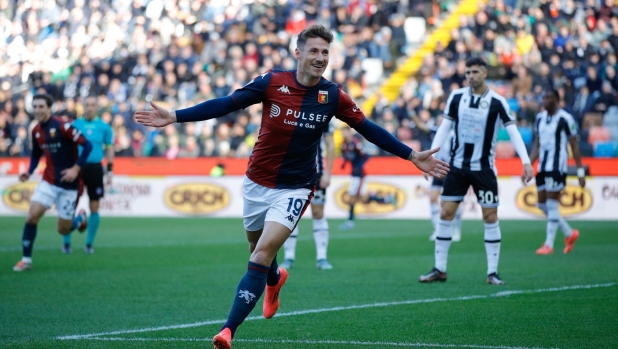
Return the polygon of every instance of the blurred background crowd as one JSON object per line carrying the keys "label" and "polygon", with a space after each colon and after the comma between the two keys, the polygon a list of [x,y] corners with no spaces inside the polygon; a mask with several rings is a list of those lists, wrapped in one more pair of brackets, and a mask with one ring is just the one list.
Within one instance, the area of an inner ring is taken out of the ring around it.
{"label": "blurred background crowd", "polygon": [[[170,109],[187,107],[206,100],[227,95],[269,69],[294,69],[296,63],[291,55],[295,47],[295,36],[308,25],[319,22],[337,33],[325,77],[342,85],[359,103],[373,93],[384,79],[368,81],[365,61],[379,62],[386,78],[413,50],[405,23],[408,18],[423,18],[429,31],[457,4],[449,1],[317,0],[0,0],[0,156],[28,156],[30,152],[29,129],[34,126],[30,100],[34,94],[44,92],[54,96],[53,114],[69,120],[82,116],[84,98],[94,94],[98,100],[100,117],[113,126],[116,156],[196,157],[201,156],[247,157],[257,139],[261,117],[260,104],[215,120],[169,126],[161,130],[143,127],[132,120],[134,111],[149,108],[148,101],[155,100]],[[526,143],[532,145],[532,123],[541,106],[541,90],[553,87],[561,93],[564,108],[574,115],[580,126],[580,145],[584,155],[615,156],[618,137],[618,108],[617,95],[618,9],[613,0],[495,0],[483,5],[473,17],[461,16],[459,28],[452,31],[450,41],[438,44],[434,53],[426,55],[421,69],[402,86],[400,97],[391,102],[381,95],[373,108],[364,112],[400,139],[418,149],[428,147],[446,99],[452,90],[465,85],[464,62],[470,56],[483,56],[490,65],[489,76],[491,87],[506,97]],[[508,157],[516,155],[503,129],[499,134],[498,157]]]}

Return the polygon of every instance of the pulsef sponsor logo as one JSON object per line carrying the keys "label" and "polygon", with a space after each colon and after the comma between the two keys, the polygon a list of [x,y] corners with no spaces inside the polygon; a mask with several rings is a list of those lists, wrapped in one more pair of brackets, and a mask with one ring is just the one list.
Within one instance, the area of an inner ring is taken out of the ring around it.
{"label": "pulsef sponsor logo", "polygon": [[[390,184],[375,182],[369,182],[364,185],[364,191],[362,192],[360,202],[355,203],[355,214],[382,214],[396,211],[404,205],[406,199],[406,195],[404,191],[398,187]],[[348,193],[349,182],[339,188],[335,193],[335,201],[337,206],[343,210],[349,210],[350,197]]]}
{"label": "pulsef sponsor logo", "polygon": [[164,196],[165,204],[173,210],[184,213],[191,214],[206,214],[218,211],[228,206],[230,202],[230,194],[226,189],[217,185],[204,183],[187,183],[174,186],[166,190]]}
{"label": "pulsef sponsor logo", "polygon": [[3,198],[3,202],[9,207],[16,210],[28,212],[30,205],[30,199],[38,183],[29,181],[30,182],[21,182],[10,186],[5,189],[2,196]]}
{"label": "pulsef sponsor logo", "polygon": [[[561,193],[560,200],[560,212],[562,216],[569,216],[579,214],[587,211],[591,208],[593,201],[592,195],[589,189],[567,184],[565,190]],[[536,206],[537,202],[537,190],[535,186],[527,186],[520,190],[517,195],[517,206],[522,210],[526,212],[539,215],[544,216],[543,212]]]}

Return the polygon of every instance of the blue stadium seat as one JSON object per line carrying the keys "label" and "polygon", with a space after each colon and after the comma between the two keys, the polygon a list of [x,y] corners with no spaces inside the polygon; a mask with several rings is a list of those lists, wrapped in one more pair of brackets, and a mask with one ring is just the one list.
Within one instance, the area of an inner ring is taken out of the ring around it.
{"label": "blue stadium seat", "polygon": [[498,142],[503,141],[509,141],[510,139],[510,135],[509,137],[508,133],[504,127],[500,127],[498,131],[497,140]]}
{"label": "blue stadium seat", "polygon": [[593,152],[594,157],[613,157],[615,156],[616,148],[616,143],[612,142],[600,142],[595,145],[594,154]]}
{"label": "blue stadium seat", "polygon": [[528,144],[533,142],[533,132],[531,128],[527,127],[519,127],[518,130],[521,135],[523,140],[525,144]]}

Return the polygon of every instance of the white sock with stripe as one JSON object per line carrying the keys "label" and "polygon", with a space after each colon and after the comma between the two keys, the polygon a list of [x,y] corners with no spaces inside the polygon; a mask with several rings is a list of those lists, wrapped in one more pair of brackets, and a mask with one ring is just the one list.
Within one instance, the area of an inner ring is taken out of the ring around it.
{"label": "white sock with stripe", "polygon": [[327,259],[327,251],[329,239],[329,228],[327,220],[323,216],[323,218],[313,220],[314,237],[316,248],[316,259],[319,260],[323,259]]}
{"label": "white sock with stripe", "polygon": [[497,222],[491,223],[484,223],[485,229],[484,235],[486,252],[488,264],[488,269],[487,274],[497,273],[500,253],[501,241],[501,233],[498,220]]}
{"label": "white sock with stripe", "polygon": [[[572,235],[572,231],[573,231],[571,227],[563,217],[559,215],[559,222],[558,222],[560,230],[562,231],[566,239]],[[538,202],[537,207],[542,210],[545,215],[548,216],[547,206],[546,203],[539,203]]]}
{"label": "white sock with stripe", "polygon": [[557,230],[559,226],[559,220],[560,216],[559,211],[559,204],[557,200],[548,199],[546,203],[547,209],[547,215],[548,219],[546,231],[547,234],[545,244],[546,245],[552,248],[554,247],[554,243],[556,236]]}
{"label": "white sock with stripe", "polygon": [[432,223],[434,228],[434,232],[438,231],[438,226],[440,219],[440,215],[441,211],[440,204],[436,202],[436,203],[430,203],[431,221]]}
{"label": "white sock with stripe", "polygon": [[452,240],[452,221],[450,221],[439,219],[439,221],[435,243],[435,268],[442,272],[446,272],[447,266],[448,253]]}
{"label": "white sock with stripe", "polygon": [[295,260],[295,253],[297,241],[298,233],[299,235],[299,231],[298,224],[285,242],[284,245],[284,255],[285,255],[284,259],[288,259]]}

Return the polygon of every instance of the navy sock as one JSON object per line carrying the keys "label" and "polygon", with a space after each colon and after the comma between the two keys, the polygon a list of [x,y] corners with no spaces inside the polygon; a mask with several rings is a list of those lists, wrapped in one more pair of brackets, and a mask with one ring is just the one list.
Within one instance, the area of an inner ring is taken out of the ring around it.
{"label": "navy sock", "polygon": [[37,232],[37,225],[31,225],[26,223],[24,227],[22,239],[23,257],[32,257],[32,251],[34,242]]}
{"label": "navy sock", "polygon": [[355,204],[350,204],[349,219],[351,221],[355,220],[354,219],[354,210]]}
{"label": "navy sock", "polygon": [[253,309],[261,296],[265,288],[269,267],[250,262],[248,264],[248,270],[238,285],[232,308],[229,314],[227,322],[221,329],[230,328],[233,337],[238,326],[243,322]]}
{"label": "navy sock", "polygon": [[277,258],[276,255],[272,262],[270,267],[267,279],[267,285],[270,286],[274,286],[278,284],[280,277],[278,267]]}

